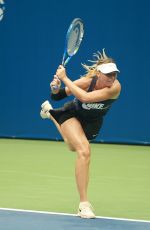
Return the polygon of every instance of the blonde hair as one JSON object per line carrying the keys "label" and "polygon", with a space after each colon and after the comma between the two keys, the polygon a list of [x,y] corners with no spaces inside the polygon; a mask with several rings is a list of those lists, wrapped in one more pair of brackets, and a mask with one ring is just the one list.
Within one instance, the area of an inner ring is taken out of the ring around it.
{"label": "blonde hair", "polygon": [[106,49],[102,49],[102,53],[98,51],[96,52],[98,53],[94,53],[93,56],[95,60],[89,60],[87,61],[94,63],[91,65],[82,64],[83,68],[86,70],[86,74],[81,77],[89,77],[89,78],[93,77],[96,73],[97,70],[96,69],[97,66],[105,63],[115,63],[115,61],[111,58],[106,55],[105,50]]}

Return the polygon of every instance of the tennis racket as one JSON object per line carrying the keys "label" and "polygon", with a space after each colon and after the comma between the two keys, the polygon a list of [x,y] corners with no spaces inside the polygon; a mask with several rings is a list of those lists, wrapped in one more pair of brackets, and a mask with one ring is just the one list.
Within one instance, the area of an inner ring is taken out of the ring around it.
{"label": "tennis racket", "polygon": [[[77,52],[79,48],[83,38],[84,33],[84,29],[83,22],[80,18],[75,18],[71,23],[68,29],[66,36],[65,46],[62,61],[62,65],[64,66],[68,65],[67,64],[70,60]],[[57,89],[57,86],[53,86],[53,89]]]}
{"label": "tennis racket", "polygon": [[75,18],[70,25],[67,32],[65,46],[62,62],[62,65],[65,66],[69,61],[77,52],[79,48],[83,38],[84,32],[83,23],[81,19],[79,18]]}

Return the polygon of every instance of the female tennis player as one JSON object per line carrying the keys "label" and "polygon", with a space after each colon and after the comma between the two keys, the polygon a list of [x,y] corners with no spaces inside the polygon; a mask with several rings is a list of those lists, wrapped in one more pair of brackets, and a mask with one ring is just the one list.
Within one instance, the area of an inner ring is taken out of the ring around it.
{"label": "female tennis player", "polygon": [[[87,192],[89,177],[89,168],[91,151],[89,141],[95,139],[98,134],[103,123],[103,118],[110,108],[112,104],[119,96],[122,87],[117,79],[117,74],[119,71],[113,59],[106,56],[104,48],[102,54],[99,52],[94,55],[95,60],[92,61],[92,65],[82,65],[86,70],[86,74],[81,78],[75,81],[71,81],[66,74],[66,70],[61,64],[58,68],[53,80],[50,85],[51,87],[51,100],[60,100],[70,95],[74,95],[75,96],[74,100],[64,104],[63,108],[53,109],[49,102],[45,101],[41,106],[42,109],[40,114],[43,119],[47,118],[52,120],[61,134],[64,140],[68,145],[71,150],[76,152],[77,156],[75,168],[75,172],[77,187],[79,192],[80,200],[78,215],[83,218],[96,218],[92,207],[88,199]],[[61,88],[61,81],[65,84],[65,88]]]}

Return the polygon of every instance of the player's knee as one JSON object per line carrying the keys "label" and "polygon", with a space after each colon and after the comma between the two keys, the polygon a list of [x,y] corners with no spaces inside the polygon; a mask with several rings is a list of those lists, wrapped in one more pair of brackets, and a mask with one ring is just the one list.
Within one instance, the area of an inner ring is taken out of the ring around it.
{"label": "player's knee", "polygon": [[88,163],[90,160],[90,156],[91,154],[90,147],[89,143],[84,144],[86,143],[82,144],[78,147],[77,151],[78,155],[78,157],[83,159],[87,161]]}

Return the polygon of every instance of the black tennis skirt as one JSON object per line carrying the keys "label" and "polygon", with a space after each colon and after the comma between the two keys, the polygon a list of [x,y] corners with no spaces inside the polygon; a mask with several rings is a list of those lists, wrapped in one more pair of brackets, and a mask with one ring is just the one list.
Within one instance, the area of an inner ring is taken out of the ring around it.
{"label": "black tennis skirt", "polygon": [[51,114],[60,125],[71,118],[75,117],[80,123],[86,136],[88,140],[94,140],[98,135],[103,123],[103,117],[101,116],[97,118],[99,119],[90,119],[90,117],[84,117],[80,112],[80,110],[77,110],[75,106],[74,102],[67,102],[69,103],[65,103],[65,104],[62,108],[50,110],[50,112]]}

